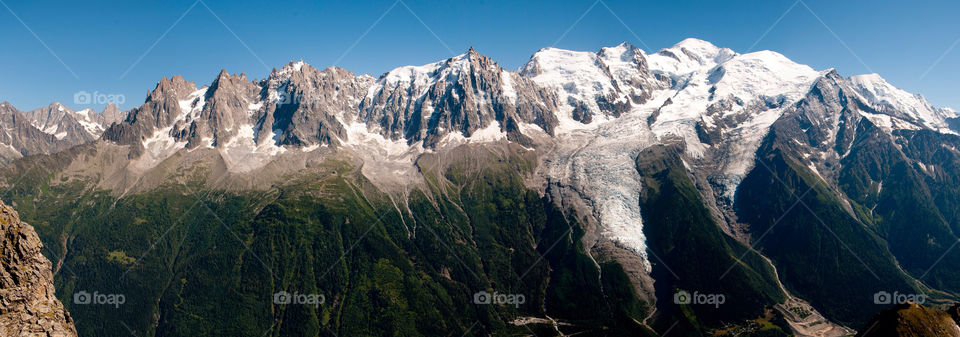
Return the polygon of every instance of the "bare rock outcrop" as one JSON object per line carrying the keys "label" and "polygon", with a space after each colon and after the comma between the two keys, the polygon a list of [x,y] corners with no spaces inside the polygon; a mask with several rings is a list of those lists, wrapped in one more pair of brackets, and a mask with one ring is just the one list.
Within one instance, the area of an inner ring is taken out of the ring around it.
{"label": "bare rock outcrop", "polygon": [[0,202],[0,336],[47,336],[51,337],[78,336],[73,321],[61,302],[55,296],[50,261],[42,255],[42,244],[32,226],[20,221],[17,213],[11,208]]}

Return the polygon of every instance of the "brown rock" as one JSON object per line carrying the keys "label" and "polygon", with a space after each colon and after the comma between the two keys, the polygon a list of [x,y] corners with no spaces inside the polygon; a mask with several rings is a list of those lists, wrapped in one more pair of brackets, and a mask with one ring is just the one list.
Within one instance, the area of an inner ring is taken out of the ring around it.
{"label": "brown rock", "polygon": [[73,321],[55,295],[50,261],[42,255],[42,244],[32,226],[22,222],[15,211],[0,201],[0,336],[48,336],[52,337],[77,336]]}
{"label": "brown rock", "polygon": [[949,313],[932,309],[913,303],[906,303],[897,305],[882,312],[876,316],[858,333],[856,337],[883,337],[887,336],[908,337],[949,336],[960,336],[960,328]]}

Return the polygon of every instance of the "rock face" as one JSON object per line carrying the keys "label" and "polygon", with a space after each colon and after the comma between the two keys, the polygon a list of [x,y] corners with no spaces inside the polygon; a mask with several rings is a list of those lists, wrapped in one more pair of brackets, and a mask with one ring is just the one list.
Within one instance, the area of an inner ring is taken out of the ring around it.
{"label": "rock face", "polygon": [[321,70],[301,62],[292,62],[279,70],[273,71],[268,78],[260,82],[259,96],[254,99],[255,104],[249,107],[253,119],[250,125],[254,125],[256,139],[256,143],[275,142],[279,145],[310,146],[325,144],[338,144],[340,140],[347,140],[346,129],[344,123],[348,123],[366,91],[374,79],[369,76],[357,76],[346,70],[332,67]]}
{"label": "rock face", "polygon": [[[493,126],[497,132],[506,132],[511,139],[519,141],[524,138],[520,133],[521,123],[534,125],[551,135],[557,122],[553,113],[556,98],[551,91],[538,87],[530,80],[513,72],[504,70],[488,57],[481,55],[471,48],[467,53],[442,61],[418,67],[404,67],[396,69],[382,76],[371,89],[360,108],[360,119],[369,122],[384,135],[392,139],[406,138],[408,142],[424,141],[424,147],[432,147],[448,133],[459,134],[468,138],[481,129]],[[500,126],[492,125],[495,121]]]}
{"label": "rock face", "polygon": [[1,102],[0,107],[0,165],[27,155],[56,152],[67,148],[69,144],[62,140],[58,139],[53,135],[46,133],[34,126],[26,116],[7,102]]}
{"label": "rock face", "polygon": [[46,107],[37,109],[27,112],[21,112],[7,102],[1,102],[0,107],[0,153],[0,165],[27,155],[54,153],[74,146],[92,141],[100,137],[107,127],[122,120],[123,113],[113,104],[108,105],[102,114],[89,109],[74,111],[59,103],[53,103]]}
{"label": "rock face", "polygon": [[95,140],[112,124],[122,120],[122,114],[115,105],[109,104],[102,113],[98,113],[90,108],[74,111],[60,103],[55,102],[46,107],[23,113],[33,126],[47,134],[52,135],[59,140],[71,146],[80,144]]}
{"label": "rock face", "polygon": [[946,312],[930,309],[914,303],[906,303],[895,306],[880,313],[864,327],[856,337],[884,337],[888,336],[907,337],[948,336],[960,336],[960,328],[957,324],[956,319],[957,307],[955,306]]}
{"label": "rock face", "polygon": [[[259,81],[250,80],[243,74],[233,75],[223,70],[210,85],[201,87],[178,76],[162,79],[140,107],[132,109],[124,121],[108,127],[102,138],[120,145],[130,145],[132,158],[145,154],[161,159],[181,148],[213,148],[229,152],[282,152],[281,147],[299,148],[336,147],[359,140],[350,137],[351,132],[433,148],[449,136],[462,139],[478,134],[506,138],[526,145],[530,140],[522,131],[534,129],[552,136],[558,123],[554,112],[557,108],[557,97],[552,91],[517,73],[503,69],[494,61],[471,48],[464,54],[426,65],[401,67],[376,78],[368,75],[357,75],[339,68],[318,69],[302,62],[292,62]],[[641,79],[624,77],[621,85],[636,89],[633,95],[637,101],[644,95]],[[630,59],[637,68],[643,65],[642,54],[615,56]]]}
{"label": "rock face", "polygon": [[0,319],[0,336],[77,336],[73,321],[55,295],[50,261],[42,255],[42,244],[32,226],[20,221],[17,213],[11,208],[0,202]]}

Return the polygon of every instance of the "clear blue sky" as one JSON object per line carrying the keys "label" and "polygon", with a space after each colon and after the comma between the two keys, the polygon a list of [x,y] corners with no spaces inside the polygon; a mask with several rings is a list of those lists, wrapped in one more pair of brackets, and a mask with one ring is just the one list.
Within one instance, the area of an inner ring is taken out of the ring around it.
{"label": "clear blue sky", "polygon": [[[172,26],[196,1],[78,1],[0,0],[7,7],[0,6],[0,101],[9,101],[21,110],[31,110],[57,100],[77,109],[72,95],[79,91],[126,95],[124,110],[139,105],[161,77],[179,74],[202,85],[210,82],[221,69],[263,79],[272,68],[300,59],[320,68],[332,65],[353,46],[337,65],[356,72],[378,75],[397,66],[433,62],[465,51],[472,45],[510,70],[519,67],[537,50],[546,46],[589,51],[627,41],[650,52],[670,46],[687,37],[697,37],[744,53],[757,41],[754,50],[771,49],[817,69],[836,68],[845,76],[876,71],[896,86],[924,95],[936,105],[960,108],[960,46],[943,55],[960,37],[960,2],[955,0],[912,2],[900,1],[708,1],[546,1],[444,1],[428,2],[412,0],[340,1],[237,1],[203,0]],[[793,4],[797,4],[773,29],[769,29]],[[11,10],[35,33],[39,40],[12,14]],[[593,4],[597,4],[574,26],[570,28]],[[382,16],[382,20],[357,41]],[[940,59],[926,76],[921,76]]]}

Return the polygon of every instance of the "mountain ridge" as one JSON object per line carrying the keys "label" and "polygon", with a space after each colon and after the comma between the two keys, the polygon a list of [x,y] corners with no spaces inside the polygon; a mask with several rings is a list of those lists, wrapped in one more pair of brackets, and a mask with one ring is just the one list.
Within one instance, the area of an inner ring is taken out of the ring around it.
{"label": "mountain ridge", "polygon": [[[818,71],[770,50],[741,54],[697,39],[689,39],[651,55],[627,43],[590,52],[543,48],[517,71],[507,70],[474,50],[426,65],[398,67],[375,78],[332,67],[321,70],[302,62],[291,62],[258,81],[221,70],[211,83],[200,87],[178,75],[160,80],[141,106],[130,110],[125,119],[106,128],[98,139],[53,155],[14,161],[10,171],[25,175],[29,162],[42,162],[51,187],[68,189],[73,183],[117,201],[165,190],[169,184],[199,184],[199,188],[242,193],[284,190],[291,179],[336,163],[355,167],[357,183],[387,195],[409,237],[423,221],[413,217],[409,202],[419,197],[434,203],[459,192],[469,154],[489,151],[501,157],[494,162],[474,162],[477,168],[506,165],[503,158],[522,157],[519,162],[508,160],[523,186],[548,201],[577,223],[579,249],[599,269],[614,260],[628,279],[638,300],[654,308],[635,320],[661,332],[690,312],[706,321],[683,321],[684,333],[704,332],[731,320],[751,320],[771,309],[794,312],[780,330],[803,324],[810,332],[837,335],[865,321],[878,307],[862,293],[843,293],[842,285],[855,283],[870,291],[933,292],[949,298],[957,275],[944,268],[921,269],[938,261],[960,261],[947,248],[960,224],[954,201],[960,194],[951,184],[960,180],[960,142],[950,123],[956,111],[932,106],[920,96],[903,92],[876,75],[843,77],[834,68]],[[731,302],[738,310],[719,313],[669,302],[675,290],[723,291],[711,286],[729,275],[731,284],[745,284],[742,294],[761,293]],[[710,268],[668,267],[700,255],[718,257]],[[911,234],[909,219],[899,209],[919,210],[926,214]],[[676,220],[703,235],[688,239],[669,226]],[[680,205],[694,215],[662,213],[662,205]],[[695,239],[707,246],[701,251],[676,243]],[[817,249],[823,256],[799,256],[791,252]],[[830,322],[817,326],[805,317],[826,317]],[[772,216],[792,214],[781,226]],[[809,272],[820,267],[834,271],[823,275]],[[724,270],[726,262],[747,272]],[[447,155],[460,166],[445,167]],[[425,157],[439,164],[424,165]]]}

